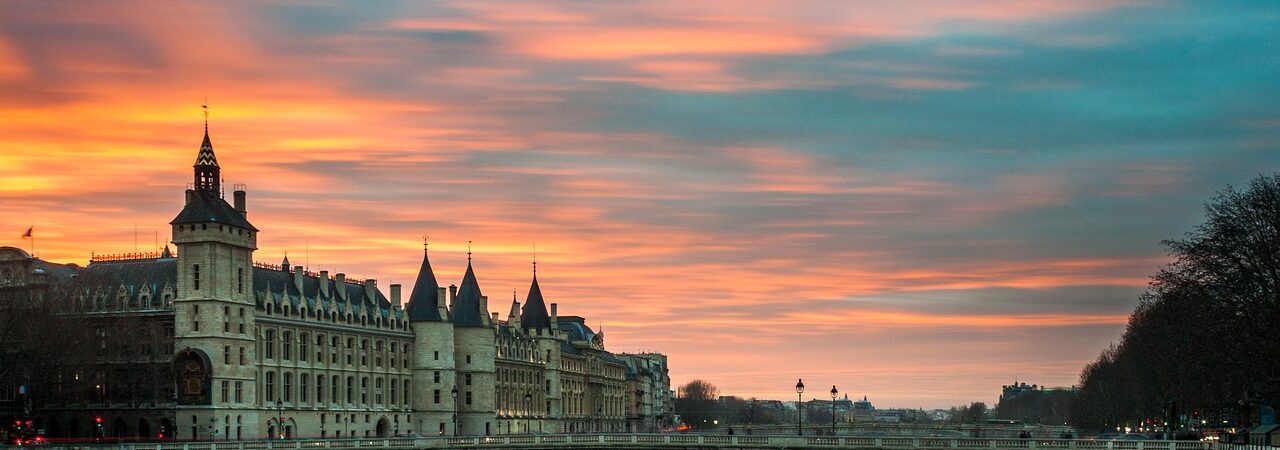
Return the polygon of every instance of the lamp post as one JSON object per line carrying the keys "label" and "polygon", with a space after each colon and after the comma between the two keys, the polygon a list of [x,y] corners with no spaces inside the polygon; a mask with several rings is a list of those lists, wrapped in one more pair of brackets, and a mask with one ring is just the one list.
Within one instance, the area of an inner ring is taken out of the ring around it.
{"label": "lamp post", "polygon": [[798,381],[795,387],[797,394],[797,430],[798,436],[802,436],[802,395],[804,391],[804,386],[802,379],[798,379]]}
{"label": "lamp post", "polygon": [[172,440],[177,441],[178,432],[177,434],[178,426],[178,394],[175,385],[175,390],[172,396],[173,408],[173,420],[170,425],[173,430],[168,430],[170,434]]}
{"label": "lamp post", "polygon": [[526,392],[524,398],[526,405],[526,432],[531,432],[531,418],[532,414],[531,403],[532,398],[531,394]]}
{"label": "lamp post", "polygon": [[283,402],[278,398],[276,404],[278,412],[277,420],[278,430],[278,439],[284,439],[285,435],[284,429],[283,406]]}
{"label": "lamp post", "polygon": [[459,417],[458,410],[459,408],[457,399],[459,393],[455,385],[451,390],[450,394],[453,400],[454,405],[453,424],[453,435],[456,436],[458,435],[458,423]]}
{"label": "lamp post", "polygon": [[344,431],[343,429],[344,438],[348,433],[348,425],[350,421],[348,417],[344,415],[342,418],[343,425]]}
{"label": "lamp post", "polygon": [[208,434],[210,441],[216,441],[215,426],[216,418],[211,416],[209,419]]}
{"label": "lamp post", "polygon": [[832,435],[834,436],[836,433],[836,400],[838,392],[834,384],[830,392],[832,399]]}

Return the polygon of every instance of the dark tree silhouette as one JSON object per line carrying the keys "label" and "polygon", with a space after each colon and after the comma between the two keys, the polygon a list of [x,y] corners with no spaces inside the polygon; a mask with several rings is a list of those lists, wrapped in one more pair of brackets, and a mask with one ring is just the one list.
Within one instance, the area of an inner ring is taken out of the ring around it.
{"label": "dark tree silhouette", "polygon": [[1248,420],[1248,411],[1260,404],[1280,405],[1280,241],[1280,174],[1254,178],[1245,191],[1227,187],[1205,206],[1206,221],[1181,238],[1163,242],[1174,261],[1158,270],[1137,307],[1119,344],[1103,352],[1097,361],[1083,368],[1080,394],[1071,414],[1073,424],[1084,428],[1107,429],[1153,417],[1171,419],[1174,412],[1203,411],[1205,415],[1216,414]]}

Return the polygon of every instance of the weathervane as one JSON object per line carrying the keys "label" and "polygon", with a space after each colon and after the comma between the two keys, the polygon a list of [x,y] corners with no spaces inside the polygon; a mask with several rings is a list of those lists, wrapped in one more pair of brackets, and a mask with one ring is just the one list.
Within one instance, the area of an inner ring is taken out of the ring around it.
{"label": "weathervane", "polygon": [[205,123],[205,128],[206,134],[208,131],[208,124],[209,110],[208,103],[206,95],[204,102],[201,106],[203,111],[202,112],[204,117]]}

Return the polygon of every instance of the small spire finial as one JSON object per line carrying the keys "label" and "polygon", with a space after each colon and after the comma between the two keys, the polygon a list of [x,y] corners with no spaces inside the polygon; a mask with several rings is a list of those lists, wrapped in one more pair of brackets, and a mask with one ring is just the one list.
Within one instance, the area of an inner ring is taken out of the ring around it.
{"label": "small spire finial", "polygon": [[534,276],[536,277],[537,269],[537,262],[536,243],[534,243],[533,246],[532,263]]}
{"label": "small spire finial", "polygon": [[470,265],[471,261],[472,253],[471,248],[472,242],[470,239],[468,242],[468,253],[467,251],[468,258],[468,262]]}
{"label": "small spire finial", "polygon": [[422,236],[423,240],[423,245],[424,251],[426,251],[428,247],[428,240],[429,236],[428,235],[424,235]]}
{"label": "small spire finial", "polygon": [[203,110],[203,114],[205,123],[205,131],[207,135],[209,128],[209,123],[208,119],[209,115],[209,110],[208,103],[206,95],[204,102],[201,106]]}

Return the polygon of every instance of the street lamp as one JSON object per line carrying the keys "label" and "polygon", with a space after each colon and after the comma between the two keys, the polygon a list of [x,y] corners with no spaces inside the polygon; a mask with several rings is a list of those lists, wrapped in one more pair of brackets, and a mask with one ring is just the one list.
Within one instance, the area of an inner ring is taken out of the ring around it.
{"label": "street lamp", "polygon": [[208,429],[209,441],[216,441],[215,426],[216,418],[211,416],[209,419],[209,425]]}
{"label": "street lamp", "polygon": [[524,398],[526,405],[526,432],[531,432],[531,418],[532,414],[531,403],[532,398],[530,393],[525,393]]}
{"label": "street lamp", "polygon": [[173,430],[168,430],[170,433],[171,439],[175,441],[177,440],[178,432],[177,434],[178,426],[178,394],[175,385],[175,390],[172,396],[173,410],[173,420],[170,425]]}
{"label": "street lamp", "polygon": [[459,408],[457,399],[459,393],[455,385],[451,390],[451,396],[453,400],[454,405],[454,409],[453,420],[454,430],[453,435],[456,436],[458,435],[458,421],[459,417],[458,410]]}
{"label": "street lamp", "polygon": [[797,430],[798,436],[802,436],[802,394],[804,391],[804,386],[802,379],[798,379],[798,381],[795,387],[798,395],[797,406]]}
{"label": "street lamp", "polygon": [[832,435],[834,436],[836,433],[836,400],[838,392],[834,384],[830,392],[832,399]]}
{"label": "street lamp", "polygon": [[278,411],[277,423],[278,427],[278,435],[279,439],[284,439],[285,435],[284,430],[283,405],[283,401],[278,398],[276,404]]}

